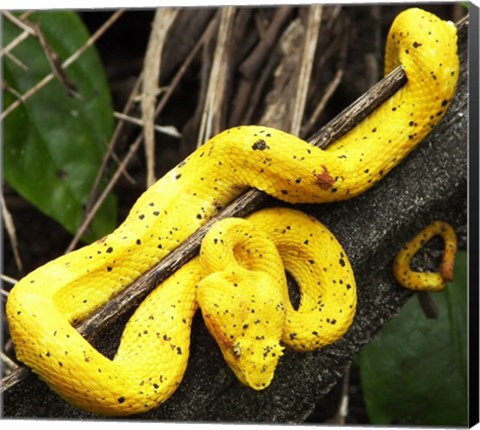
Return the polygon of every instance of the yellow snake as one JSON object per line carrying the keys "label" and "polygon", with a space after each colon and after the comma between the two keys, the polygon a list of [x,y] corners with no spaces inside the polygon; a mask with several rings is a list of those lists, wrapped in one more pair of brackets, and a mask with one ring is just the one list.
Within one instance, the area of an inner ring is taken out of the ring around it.
{"label": "yellow snake", "polygon": [[[355,282],[347,257],[333,235],[316,220],[292,209],[268,209],[252,215],[247,220],[231,219],[216,224],[206,236],[199,257],[188,263],[149,295],[129,321],[114,359],[110,360],[93,348],[72,326],[96,310],[162,259],[232,200],[253,186],[283,201],[293,203],[322,203],[352,198],[370,188],[407,155],[439,122],[453,97],[459,72],[455,26],[419,9],[408,9],[395,19],[388,37],[385,64],[386,74],[401,63],[407,75],[407,84],[352,131],[323,151],[290,134],[264,126],[245,126],[229,129],[215,136],[141,195],[124,222],[111,234],[96,242],[45,264],[18,282],[9,295],[6,308],[12,338],[18,359],[30,367],[66,400],[83,409],[104,415],[127,415],[146,411],[165,401],[181,382],[188,358],[191,321],[197,306],[201,307],[205,322],[219,344],[229,365],[243,383],[257,389],[268,387],[284,345],[307,352],[335,341],[348,330],[355,312],[356,298]],[[285,286],[285,270],[291,273],[300,285],[301,303],[298,310],[292,309]],[[400,264],[403,277],[408,278],[408,258]]]}
{"label": "yellow snake", "polygon": [[[443,289],[446,282],[453,280],[454,264],[457,247],[457,240],[455,232],[451,226],[445,222],[437,220],[426,227],[416,235],[414,239],[407,243],[395,257],[393,266],[394,276],[401,285],[412,290],[432,291],[439,291]],[[437,272],[419,272],[413,271],[410,267],[410,262],[415,254],[421,249],[421,247],[433,237],[438,235],[444,240],[444,251],[441,264]]]}

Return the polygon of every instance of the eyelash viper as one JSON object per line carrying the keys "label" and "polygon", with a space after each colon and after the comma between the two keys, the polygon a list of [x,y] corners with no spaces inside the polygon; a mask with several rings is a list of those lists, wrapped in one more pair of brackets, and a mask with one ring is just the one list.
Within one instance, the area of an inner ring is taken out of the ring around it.
{"label": "eyelash viper", "polygon": [[[165,401],[180,383],[187,364],[191,321],[199,302],[207,326],[223,349],[224,356],[241,382],[261,390],[269,384],[284,345],[304,352],[334,342],[348,330],[354,316],[356,300],[355,283],[348,259],[332,234],[316,220],[292,209],[271,209],[258,212],[246,220],[230,219],[216,224],[205,237],[199,257],[186,264],[146,298],[127,324],[116,356],[112,361],[96,351],[73,327],[157,263],[232,200],[252,186],[288,203],[322,203],[352,198],[370,188],[407,155],[440,121],[454,95],[459,70],[455,25],[419,9],[408,9],[396,18],[388,35],[385,64],[385,74],[401,64],[407,76],[407,84],[350,132],[323,151],[294,136],[268,127],[246,126],[229,129],[215,136],[141,195],[122,224],[112,233],[99,241],[56,259],[35,270],[17,283],[8,297],[6,311],[17,358],[31,368],[66,400],[83,409],[106,415],[127,415],[146,411]],[[294,275],[300,286],[302,295],[299,311],[292,309],[285,287],[285,269]],[[396,265],[400,278],[409,278],[408,262],[411,255]]]}

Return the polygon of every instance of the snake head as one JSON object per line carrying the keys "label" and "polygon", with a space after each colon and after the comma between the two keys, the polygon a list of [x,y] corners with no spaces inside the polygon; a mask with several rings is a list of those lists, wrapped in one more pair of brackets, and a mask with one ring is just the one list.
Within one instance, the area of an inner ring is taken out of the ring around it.
{"label": "snake head", "polygon": [[279,360],[283,353],[283,348],[280,344],[285,317],[285,308],[282,295],[271,276],[263,272],[241,270],[235,271],[217,272],[207,277],[198,285],[197,298],[207,327],[219,346],[226,361],[237,377],[243,384],[257,390],[265,389],[270,383]]}
{"label": "snake head", "polygon": [[228,350],[224,354],[225,359],[237,377],[243,384],[256,390],[261,390],[269,386],[273,378],[276,367],[279,359],[283,354],[283,348],[277,339],[255,339],[255,341],[246,340],[240,340]]}

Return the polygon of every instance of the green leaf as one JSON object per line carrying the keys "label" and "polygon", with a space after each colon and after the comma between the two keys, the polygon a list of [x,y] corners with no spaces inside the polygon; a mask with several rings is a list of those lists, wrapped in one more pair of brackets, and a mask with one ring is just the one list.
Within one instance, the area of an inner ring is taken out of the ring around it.
{"label": "green leaf", "polygon": [[364,349],[359,360],[363,393],[371,423],[379,425],[400,424],[431,426],[467,426],[468,389],[467,370],[467,263],[466,252],[457,254],[455,273],[455,281],[447,285],[444,291],[432,295],[440,310],[440,319],[430,320],[423,315],[416,297],[412,297],[406,304],[397,317],[383,328],[378,339]]}
{"label": "green leaf", "polygon": [[[43,212],[57,220],[70,232],[75,232],[84,217],[84,208],[113,130],[113,114],[110,95],[104,71],[96,50],[92,46],[66,70],[67,78],[74,86],[77,95],[71,95],[62,83],[54,79],[6,117],[4,121],[4,170],[6,179],[13,188]],[[38,24],[48,44],[63,62],[87,41],[89,34],[78,15],[72,12],[51,11],[31,14],[27,20]],[[8,87],[20,94],[24,94],[52,71],[38,39],[30,36],[13,49],[11,54],[26,66],[26,70],[7,57],[3,58],[3,75]],[[84,239],[90,241],[102,236],[111,231],[116,225],[116,198],[111,194],[99,211]],[[4,47],[22,31],[8,20],[3,19],[3,33]],[[5,91],[4,109],[17,99],[11,91]]]}

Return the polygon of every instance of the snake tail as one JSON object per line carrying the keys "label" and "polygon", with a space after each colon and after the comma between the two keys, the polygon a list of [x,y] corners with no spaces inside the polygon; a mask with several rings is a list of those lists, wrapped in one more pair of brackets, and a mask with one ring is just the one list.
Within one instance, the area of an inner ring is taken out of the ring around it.
{"label": "snake tail", "polygon": [[[414,237],[411,241],[407,243],[397,255],[394,261],[393,271],[396,279],[403,287],[414,290],[427,291],[440,291],[445,287],[445,283],[453,280],[453,276],[455,257],[457,249],[457,239],[454,229],[447,223],[443,221],[434,221]],[[440,236],[444,242],[444,251],[441,264],[437,272],[420,272],[412,270],[410,266],[411,261],[417,252],[431,239],[436,236]]]}

